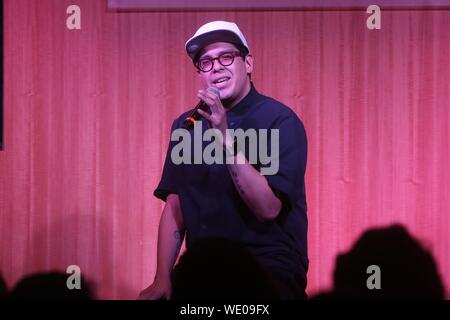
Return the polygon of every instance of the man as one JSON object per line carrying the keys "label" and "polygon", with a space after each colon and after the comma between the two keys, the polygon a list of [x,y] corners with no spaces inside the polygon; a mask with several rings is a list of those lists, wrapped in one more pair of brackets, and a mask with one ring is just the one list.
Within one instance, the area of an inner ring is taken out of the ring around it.
{"label": "man", "polygon": [[[141,292],[140,299],[171,298],[171,273],[186,233],[187,251],[193,241],[213,237],[220,237],[242,243],[274,278],[282,299],[305,299],[306,273],[308,268],[306,199],[304,178],[306,166],[307,150],[306,134],[302,123],[293,111],[276,100],[262,95],[257,92],[250,79],[254,65],[247,41],[235,23],[221,21],[213,21],[202,26],[186,43],[186,50],[193,61],[204,88],[198,92],[198,97],[209,107],[209,111],[197,110],[203,118],[189,134],[200,128],[204,132],[209,128],[215,129],[224,148],[226,161],[212,164],[175,164],[173,158],[176,141],[171,139],[161,181],[153,194],[166,202],[161,218],[158,239],[157,270],[153,284]],[[260,149],[269,149],[274,155],[278,151],[276,171],[266,175],[260,174],[267,165],[261,158],[251,163],[249,153],[255,145],[255,141],[248,142],[243,150],[236,150],[236,141],[230,129],[240,129],[258,133],[256,146]],[[173,122],[172,133],[182,127],[190,112],[186,112]],[[271,137],[271,145],[261,145],[265,132]],[[206,149],[204,143],[199,151]]]}

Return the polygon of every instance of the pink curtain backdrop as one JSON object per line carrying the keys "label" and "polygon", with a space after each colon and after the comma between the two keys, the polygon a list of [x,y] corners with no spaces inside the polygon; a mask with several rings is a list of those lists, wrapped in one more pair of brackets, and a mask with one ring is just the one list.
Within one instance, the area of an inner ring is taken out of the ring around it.
{"label": "pink curtain backdrop", "polygon": [[210,20],[221,19],[236,21],[246,36],[255,57],[254,82],[258,90],[289,105],[304,122],[309,140],[309,154],[306,178],[309,212],[309,248],[310,264],[308,292],[312,295],[331,286],[336,254],[347,250],[367,228],[400,222],[433,253],[448,292],[450,285],[450,165],[450,10],[414,10],[382,11],[382,30],[367,30],[365,11],[189,12],[109,12],[105,0],[77,0],[81,10],[82,30],[69,31],[66,27],[66,9],[74,1],[62,0],[5,0],[5,150],[0,153],[0,269],[10,287],[23,276],[37,271],[64,270],[70,265],[80,265],[82,274],[96,284],[98,298],[108,299],[133,299],[154,277],[156,262],[157,229],[163,203],[151,195],[160,178],[172,120],[195,103],[199,82],[184,49],[184,41],[202,24]]}

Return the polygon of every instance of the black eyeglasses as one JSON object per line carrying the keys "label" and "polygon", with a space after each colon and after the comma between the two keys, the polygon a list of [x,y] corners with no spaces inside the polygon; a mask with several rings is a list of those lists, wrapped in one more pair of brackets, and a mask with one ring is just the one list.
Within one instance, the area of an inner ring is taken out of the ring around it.
{"label": "black eyeglasses", "polygon": [[214,60],[218,60],[221,65],[223,66],[227,66],[231,65],[234,61],[235,57],[238,56],[245,57],[245,55],[240,52],[227,52],[220,54],[218,57],[214,58],[204,58],[199,60],[196,64],[197,69],[203,72],[208,72],[212,70],[214,64]]}

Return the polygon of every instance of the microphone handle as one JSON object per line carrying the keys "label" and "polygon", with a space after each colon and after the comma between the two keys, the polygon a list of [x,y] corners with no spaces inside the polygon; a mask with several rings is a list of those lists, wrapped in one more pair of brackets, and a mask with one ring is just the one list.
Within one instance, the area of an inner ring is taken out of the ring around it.
{"label": "microphone handle", "polygon": [[204,111],[209,112],[209,108],[207,104],[202,101],[200,101],[196,106],[190,113],[184,121],[183,124],[183,128],[188,130],[192,129],[196,121],[200,119],[201,115],[196,110],[200,109]]}
{"label": "microphone handle", "polygon": [[[211,112],[208,105],[202,101],[199,101],[199,102],[184,121],[183,124],[183,128],[188,130],[192,129],[196,121],[200,119],[201,115],[197,112],[199,108],[200,109],[207,112],[211,115]],[[206,90],[208,90],[220,97],[220,90],[215,87],[210,87]]]}

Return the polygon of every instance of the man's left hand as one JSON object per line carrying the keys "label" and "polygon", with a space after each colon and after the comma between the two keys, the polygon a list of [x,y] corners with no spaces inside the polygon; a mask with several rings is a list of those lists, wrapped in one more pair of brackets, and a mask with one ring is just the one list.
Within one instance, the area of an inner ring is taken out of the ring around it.
{"label": "man's left hand", "polygon": [[226,110],[223,106],[221,101],[218,95],[209,90],[199,90],[198,94],[198,98],[208,105],[210,109],[211,113],[210,114],[205,111],[198,109],[198,113],[204,117],[209,123],[211,127],[217,129],[221,132],[223,137],[225,137],[226,130],[228,127],[227,121]]}

